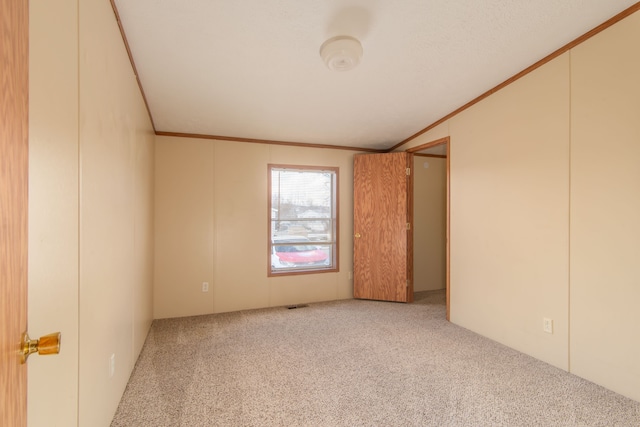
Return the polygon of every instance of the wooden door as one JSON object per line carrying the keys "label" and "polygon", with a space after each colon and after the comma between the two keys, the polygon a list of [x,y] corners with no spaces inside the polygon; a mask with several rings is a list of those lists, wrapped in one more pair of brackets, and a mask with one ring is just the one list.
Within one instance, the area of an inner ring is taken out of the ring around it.
{"label": "wooden door", "polygon": [[413,302],[412,263],[412,232],[410,228],[412,213],[412,181],[410,171],[412,155],[408,153],[368,154],[355,155],[354,163],[354,298],[403,302]]}
{"label": "wooden door", "polygon": [[0,308],[1,315],[0,352],[0,393],[2,397],[2,410],[0,414],[0,426],[26,427],[26,365],[21,365],[18,352],[21,335],[27,328],[27,208],[28,186],[28,0],[0,0],[0,117],[0,285],[1,289]]}

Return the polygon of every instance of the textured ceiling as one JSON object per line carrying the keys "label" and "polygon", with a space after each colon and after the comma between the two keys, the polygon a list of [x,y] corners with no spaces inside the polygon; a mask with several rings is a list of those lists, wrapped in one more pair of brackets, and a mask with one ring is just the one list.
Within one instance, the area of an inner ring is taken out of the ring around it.
{"label": "textured ceiling", "polygon": [[[335,0],[312,1],[290,0],[114,0],[118,11],[150,110],[157,131],[187,133],[380,149],[386,149],[417,132],[634,4],[636,0],[370,0],[353,1]],[[361,40],[364,52],[360,66],[349,72],[332,72],[326,68],[319,55],[319,49],[324,40],[337,35],[351,35]]]}

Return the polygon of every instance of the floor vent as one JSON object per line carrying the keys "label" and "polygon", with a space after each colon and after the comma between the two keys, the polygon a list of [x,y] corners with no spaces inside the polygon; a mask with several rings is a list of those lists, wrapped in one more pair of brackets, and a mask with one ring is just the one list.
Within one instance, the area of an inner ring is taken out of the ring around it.
{"label": "floor vent", "polygon": [[286,308],[290,310],[293,309],[308,307],[308,304],[296,304],[298,305],[294,305],[286,306]]}

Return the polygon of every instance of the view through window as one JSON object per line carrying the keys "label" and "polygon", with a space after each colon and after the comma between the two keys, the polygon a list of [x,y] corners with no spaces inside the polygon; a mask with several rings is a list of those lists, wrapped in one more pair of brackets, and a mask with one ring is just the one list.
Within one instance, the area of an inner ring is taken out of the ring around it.
{"label": "view through window", "polygon": [[299,166],[291,166],[269,165],[269,249],[270,275],[283,274],[337,271],[337,237],[338,225],[337,208],[338,168]]}

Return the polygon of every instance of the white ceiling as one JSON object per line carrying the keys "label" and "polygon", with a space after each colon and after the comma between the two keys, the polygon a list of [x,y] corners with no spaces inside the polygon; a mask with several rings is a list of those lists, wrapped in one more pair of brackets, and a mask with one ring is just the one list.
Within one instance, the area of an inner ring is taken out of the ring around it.
{"label": "white ceiling", "polygon": [[[157,131],[174,132],[381,149],[386,149],[412,135],[632,5],[638,0],[354,0],[115,0],[120,17]],[[337,35],[349,35],[360,39],[364,50],[362,61],[356,69],[346,72],[333,72],[327,69],[318,53],[324,40]]]}

